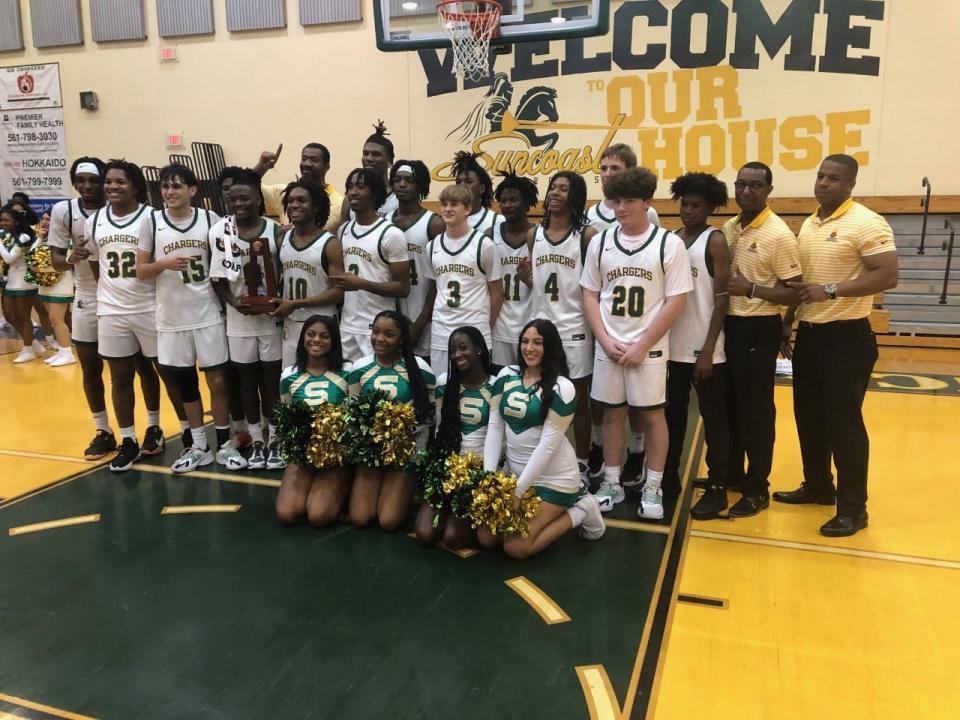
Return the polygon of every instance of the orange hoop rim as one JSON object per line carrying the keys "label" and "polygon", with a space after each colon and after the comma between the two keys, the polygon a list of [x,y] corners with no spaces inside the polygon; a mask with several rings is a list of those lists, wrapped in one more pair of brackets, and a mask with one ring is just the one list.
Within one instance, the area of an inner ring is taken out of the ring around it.
{"label": "orange hoop rim", "polygon": [[494,0],[466,0],[477,5],[478,11],[470,12],[461,12],[450,8],[462,4],[465,0],[444,0],[437,3],[436,8],[439,15],[444,21],[461,22],[466,22],[476,35],[478,30],[482,32],[485,28],[483,24],[491,21],[496,26],[502,13],[502,5]]}

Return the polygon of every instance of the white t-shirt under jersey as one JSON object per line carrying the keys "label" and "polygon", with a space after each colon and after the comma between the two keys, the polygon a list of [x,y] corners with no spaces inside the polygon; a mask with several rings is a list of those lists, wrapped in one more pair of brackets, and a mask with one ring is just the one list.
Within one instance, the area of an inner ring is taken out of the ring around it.
{"label": "white t-shirt under jersey", "polygon": [[[619,225],[612,208],[608,208],[604,206],[602,201],[599,201],[587,210],[587,224],[595,229],[599,232]],[[659,217],[656,211],[653,207],[649,207],[647,212],[648,220],[652,225],[660,225]]]}
{"label": "white t-shirt under jersey", "polygon": [[[409,262],[405,236],[401,230],[385,219],[379,217],[372,225],[364,226],[352,220],[342,225],[340,233],[345,271],[370,281],[379,283],[388,282],[392,279],[390,263]],[[367,333],[371,329],[374,317],[383,310],[396,310],[397,298],[385,297],[364,290],[352,290],[344,293],[341,327],[343,331],[358,334]]]}
{"label": "white t-shirt under jersey", "polygon": [[[684,309],[669,333],[669,354],[672,361],[687,363],[695,363],[708,333],[714,309],[715,299],[714,279],[707,261],[710,234],[720,231],[715,228],[707,227],[686,250],[691,268],[692,291],[687,297]],[[713,364],[725,363],[724,334],[721,328],[713,354]]]}
{"label": "white t-shirt under jersey", "polygon": [[180,272],[165,270],[156,276],[156,318],[158,331],[179,331],[209,327],[223,322],[223,310],[210,281],[210,260],[209,229],[221,219],[211,211],[194,208],[189,219],[173,220],[165,211],[151,210],[141,217],[139,249],[149,253],[155,261],[170,256],[189,258],[189,268]]}
{"label": "white t-shirt under jersey", "polygon": [[[581,280],[582,287],[599,293],[601,316],[604,327],[613,339],[628,345],[636,342],[651,323],[667,297],[687,293],[692,289],[690,266],[684,243],[677,235],[656,226],[651,226],[640,236],[626,236],[619,227],[604,231],[593,237],[588,248]],[[665,362],[668,358],[668,332],[650,351],[648,362]],[[596,353],[604,352],[597,342]]]}
{"label": "white t-shirt under jersey", "polygon": [[446,350],[450,335],[460,326],[473,326],[482,333],[487,344],[491,345],[489,282],[499,281],[502,275],[492,240],[476,229],[472,229],[466,237],[452,238],[445,232],[433,240],[430,247],[430,277],[436,281],[437,292],[434,306],[431,347]]}
{"label": "white t-shirt under jersey", "polygon": [[155,279],[138,280],[136,276],[136,252],[139,247],[140,219],[148,209],[146,205],[140,205],[131,214],[115,217],[108,204],[86,220],[85,232],[92,261],[99,262],[99,280],[97,292],[97,316],[135,314],[156,311]]}
{"label": "white t-shirt under jersey", "polygon": [[[69,254],[72,248],[85,244],[85,225],[90,213],[84,210],[80,200],[76,199],[58,202],[51,210],[49,230],[46,244],[65,250]],[[76,263],[73,267],[75,290],[75,297],[80,301],[97,299],[97,281],[90,264],[89,260]]]}

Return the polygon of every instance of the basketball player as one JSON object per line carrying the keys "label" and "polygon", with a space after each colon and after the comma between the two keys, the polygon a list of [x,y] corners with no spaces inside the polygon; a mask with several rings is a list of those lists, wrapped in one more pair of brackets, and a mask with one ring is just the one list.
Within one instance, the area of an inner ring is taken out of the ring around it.
{"label": "basketball player", "polygon": [[466,151],[456,152],[451,170],[457,184],[466,186],[472,192],[472,201],[468,224],[482,233],[498,225],[503,222],[503,217],[490,209],[493,198],[493,183],[488,173],[477,161],[477,155]]}
{"label": "basketball player", "polygon": [[[237,368],[244,408],[253,445],[247,466],[251,469],[283,469],[285,465],[276,444],[276,432],[271,422],[273,408],[278,398],[281,369],[282,341],[281,321],[269,314],[256,312],[244,300],[250,293],[247,280],[252,279],[262,287],[266,261],[272,263],[279,278],[278,251],[280,228],[276,222],[261,216],[263,205],[260,190],[260,176],[248,170],[237,174],[227,193],[228,204],[233,215],[216,223],[210,231],[212,259],[211,274],[215,291],[226,307],[227,323],[226,330],[230,360]],[[266,259],[250,262],[251,248],[255,244],[266,249]],[[260,418],[267,418],[269,445],[267,445]]]}
{"label": "basketball player", "polygon": [[668,447],[668,434],[665,416],[668,345],[667,333],[685,308],[686,294],[692,289],[690,265],[683,241],[676,235],[649,223],[647,210],[656,188],[657,177],[645,168],[633,168],[620,173],[608,183],[607,196],[614,201],[619,226],[606,230],[592,240],[585,260],[582,279],[584,308],[596,338],[596,356],[593,371],[592,399],[604,404],[603,432],[604,478],[596,494],[602,510],[608,511],[624,499],[620,463],[624,442],[624,428],[628,407],[642,412],[646,441],[647,479],[642,489],[639,516],[644,519],[663,519],[661,486]]}
{"label": "basketball player", "polygon": [[502,271],[504,300],[492,333],[493,342],[492,353],[493,362],[498,366],[516,365],[518,361],[518,340],[521,330],[531,317],[532,298],[531,294],[532,268],[530,261],[530,251],[527,239],[532,227],[528,217],[529,209],[538,203],[538,187],[529,179],[513,174],[507,174],[496,188],[495,197],[500,206],[504,222],[487,230],[486,234],[493,238],[497,261]]}
{"label": "basketball player", "polygon": [[[636,154],[627,144],[617,143],[608,147],[601,156],[600,167],[600,178],[603,195],[600,201],[593,205],[587,210],[588,224],[598,231],[605,230],[618,224],[615,215],[614,203],[606,196],[606,186],[610,179],[618,173],[628,169],[637,167],[638,162]],[[659,218],[655,209],[651,206],[648,210],[648,219],[651,225],[659,225]]]}
{"label": "basketball player", "polygon": [[708,489],[691,509],[692,517],[703,520],[714,518],[727,507],[726,478],[728,469],[729,439],[726,392],[726,366],[724,349],[723,326],[728,307],[729,249],[723,233],[707,224],[708,218],[728,201],[726,185],[714,176],[703,173],[687,173],[672,182],[671,193],[680,203],[680,216],[684,227],[677,233],[684,242],[691,265],[693,289],[679,318],[670,330],[666,418],[669,431],[669,447],[664,476],[679,484],[679,462],[687,426],[690,385],[695,386],[707,444]]}
{"label": "basketball player", "polygon": [[[312,142],[302,147],[299,167],[301,179],[309,181],[324,189],[328,197],[330,209],[329,216],[325,229],[332,234],[336,233],[341,221],[340,211],[345,198],[326,179],[331,160],[329,150],[322,143]],[[284,227],[291,223],[283,205],[282,194],[289,185],[283,184],[262,185],[267,216],[277,217]],[[283,147],[282,142],[275,152],[263,151],[258,162],[252,169],[262,177],[270,170],[274,168],[279,159]]]}
{"label": "basketball player", "polygon": [[446,186],[440,195],[441,212],[447,229],[431,243],[429,275],[436,283],[436,295],[432,319],[431,366],[435,372],[449,374],[448,359],[448,340],[453,331],[462,326],[472,326],[481,332],[489,348],[492,328],[496,323],[503,300],[502,272],[496,257],[493,241],[478,229],[469,227],[468,220],[473,198],[471,191],[462,185]]}
{"label": "basketball player", "polygon": [[[362,148],[361,167],[368,170],[382,178],[384,185],[388,190],[381,205],[377,206],[377,212],[384,217],[388,217],[398,206],[398,201],[396,197],[390,190],[388,173],[394,161],[395,153],[393,143],[389,140],[386,126],[381,119],[374,126],[374,133],[368,136]],[[349,205],[348,199],[344,199],[340,216],[344,218],[355,219],[355,212]]]}
{"label": "basketball player", "polygon": [[400,310],[411,322],[410,332],[415,354],[429,360],[431,342],[431,320],[436,293],[436,284],[429,276],[429,246],[432,240],[443,232],[445,225],[440,217],[422,206],[422,200],[428,196],[430,187],[430,172],[424,163],[418,160],[398,160],[391,169],[391,186],[400,206],[387,218],[404,233],[410,260],[410,293],[400,300]]}
{"label": "basketball player", "polygon": [[[637,166],[637,156],[627,144],[618,143],[609,146],[602,155],[600,166],[600,180],[604,193],[603,198],[587,210],[588,224],[599,232],[618,225],[613,202],[606,197],[605,188],[610,179],[620,172]],[[631,436],[622,479],[626,486],[635,485],[641,480],[644,466],[644,445],[643,422],[640,412],[630,411]],[[597,479],[603,477],[603,454],[601,446],[603,407],[598,405],[592,408],[592,436],[587,475],[589,479]],[[656,210],[651,205],[647,212],[649,222],[653,225],[660,225]],[[679,484],[667,478],[663,488],[668,491],[679,491]]]}
{"label": "basketball player", "polygon": [[164,210],[149,210],[141,219],[137,257],[137,279],[144,281],[154,280],[156,287],[156,310],[158,357],[159,365],[172,371],[189,424],[190,442],[170,468],[177,473],[185,473],[213,463],[214,458],[204,427],[204,414],[196,365],[204,372],[210,392],[218,448],[229,447],[229,417],[224,372],[229,357],[222,307],[211,285],[209,276],[210,264],[209,230],[220,218],[208,210],[191,207],[198,188],[197,178],[189,168],[174,163],[161,169],[159,177]]}
{"label": "basketball player", "polygon": [[403,232],[377,213],[377,208],[383,206],[387,191],[382,177],[371,169],[357,168],[350,172],[346,182],[346,195],[350,210],[356,217],[341,225],[340,234],[345,272],[330,276],[334,286],[345,292],[341,317],[341,334],[344,357],[354,362],[374,352],[370,337],[374,317],[384,310],[395,310],[397,299],[406,297],[410,289],[410,263]]}
{"label": "basketball player", "polygon": [[283,209],[293,226],[284,235],[280,247],[282,299],[277,302],[274,317],[283,318],[282,366],[286,368],[294,363],[303,323],[309,317],[318,314],[337,318],[337,306],[343,300],[343,290],[332,286],[329,276],[343,273],[342,253],[339,239],[322,229],[328,225],[329,197],[322,187],[302,178],[288,185],[282,196]]}
{"label": "basketball player", "polygon": [[47,242],[51,249],[54,268],[62,272],[73,272],[75,292],[71,310],[72,322],[71,337],[81,369],[84,393],[93,419],[95,436],[83,453],[86,460],[97,460],[116,450],[116,440],[110,426],[105,403],[105,390],[103,382],[103,361],[98,353],[97,338],[97,277],[89,260],[91,253],[84,240],[84,227],[88,217],[104,206],[105,201],[103,187],[104,163],[97,157],[80,157],[73,162],[70,171],[71,182],[80,197],[59,202],[52,208]]}
{"label": "basketball player", "polygon": [[[743,496],[729,508],[728,514],[734,518],[755,515],[769,506],[769,483],[775,439],[775,419],[774,388],[776,361],[780,346],[783,308],[796,300],[795,293],[784,284],[801,280],[801,268],[796,239],[788,225],[767,206],[767,198],[773,189],[771,168],[759,162],[749,162],[739,170],[735,184],[735,197],[741,213],[724,224],[723,229],[732,253],[729,308],[725,326],[725,343],[731,399],[729,403],[730,431],[730,466],[727,483],[741,486]],[[745,456],[749,463],[744,473]]]}
{"label": "basketball player", "polygon": [[[140,223],[146,211],[147,186],[139,166],[122,160],[113,160],[105,165],[104,183],[107,205],[93,213],[86,221],[84,231],[85,247],[90,249],[90,260],[99,263],[99,278],[97,290],[98,350],[110,367],[112,400],[122,439],[118,454],[110,463],[110,471],[126,472],[143,455],[155,455],[164,451],[165,439],[159,424],[160,408],[159,380],[154,366],[158,357],[155,282],[138,279],[136,272],[137,251],[139,244]],[[151,362],[140,366],[141,381],[148,418],[148,426],[142,446],[137,442],[134,423],[134,406],[133,379],[139,353]],[[159,369],[169,396],[184,430],[188,425],[174,377],[166,369]]]}
{"label": "basketball player", "polygon": [[586,186],[582,177],[574,172],[562,171],[551,177],[544,202],[545,213],[542,223],[530,231],[528,240],[531,244],[533,310],[535,317],[549,319],[556,327],[563,341],[572,382],[577,391],[577,407],[573,423],[575,446],[582,473],[586,471],[591,438],[590,384],[593,370],[593,345],[590,325],[584,314],[583,297],[580,282],[584,256],[591,239],[598,232],[585,224]]}

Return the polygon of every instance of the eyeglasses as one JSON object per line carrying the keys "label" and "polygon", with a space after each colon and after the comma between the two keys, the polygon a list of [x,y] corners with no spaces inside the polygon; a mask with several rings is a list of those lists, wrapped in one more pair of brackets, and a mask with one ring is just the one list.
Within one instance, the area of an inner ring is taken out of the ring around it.
{"label": "eyeglasses", "polygon": [[755,191],[763,189],[766,185],[765,183],[758,181],[746,182],[748,181],[736,181],[734,184],[735,189],[739,190],[743,190],[748,188]]}

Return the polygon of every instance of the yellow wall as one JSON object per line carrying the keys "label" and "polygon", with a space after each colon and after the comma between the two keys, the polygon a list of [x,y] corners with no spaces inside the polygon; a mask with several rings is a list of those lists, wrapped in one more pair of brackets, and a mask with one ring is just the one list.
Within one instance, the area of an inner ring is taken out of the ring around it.
{"label": "yellow wall", "polygon": [[[163,41],[157,37],[155,2],[146,0],[148,35],[146,42],[92,43],[87,8],[84,12],[86,46],[2,54],[0,65],[60,62],[69,155],[123,156],[145,164],[162,164],[166,152],[164,134],[183,131],[186,140],[221,142],[230,164],[254,163],[260,150],[286,144],[281,163],[269,178],[279,183],[295,175],[299,147],[312,139],[326,143],[334,155],[330,179],[339,185],[347,171],[358,163],[361,143],[378,117],[386,120],[400,157],[420,157],[434,168],[461,145],[444,138],[484,96],[482,88],[427,98],[424,72],[415,53],[380,53],[375,48],[371,0],[365,1],[363,22],[304,30],[298,23],[297,0],[288,0],[286,30],[228,34],[222,2],[215,2],[216,35]],[[762,51],[760,70],[694,70],[693,93],[698,87],[696,73],[732,73],[741,116],[724,112],[732,103],[719,103],[715,128],[693,116],[674,126],[683,146],[691,130],[723,138],[725,162],[714,167],[725,180],[733,180],[737,155],[753,160],[758,151],[754,134],[733,153],[735,123],[774,119],[777,125],[775,143],[791,133],[801,137],[824,122],[828,114],[850,112],[846,119],[862,123],[860,138],[849,136],[849,148],[866,159],[857,190],[863,195],[920,194],[920,177],[929,175],[936,193],[960,194],[959,151],[953,136],[960,106],[953,61],[960,42],[960,14],[951,4],[932,0],[887,0],[883,22],[857,21],[872,28],[873,40],[869,53],[881,56],[880,77],[783,71],[783,51],[772,61]],[[515,82],[514,104],[524,90],[541,83],[557,89],[560,121],[602,125],[609,122],[608,93],[589,89],[594,81],[647,88],[677,69],[669,60],[652,71],[612,71]],[[782,196],[811,194],[814,169],[822,154],[832,149],[823,130],[823,147],[804,162],[780,155],[784,148],[773,148],[776,192]],[[599,147],[605,135],[602,130],[565,131],[556,149]],[[648,97],[645,117],[638,128],[621,129],[614,138],[640,148],[640,133],[667,133],[651,120]],[[640,23],[634,29],[636,42],[669,42],[669,28],[647,28]],[[80,110],[78,92],[93,89],[100,96],[100,109],[93,113]],[[176,46],[180,62],[166,65],[158,59],[161,45]],[[818,16],[813,54],[823,53],[825,21]],[[587,52],[610,50],[611,38],[588,39]],[[660,163],[660,175],[669,178],[672,170],[694,170],[682,155],[676,168]],[[776,18],[787,1],[768,0],[765,7]],[[522,148],[515,136],[486,147]],[[24,37],[30,46],[30,17],[24,2]],[[728,51],[732,51],[735,22],[730,16]],[[561,58],[564,43],[552,43],[551,52]],[[593,197],[599,193],[592,177],[587,177]],[[676,7],[678,0],[663,0],[668,9]],[[497,70],[512,58],[500,58]],[[657,195],[666,196],[666,182]]]}

